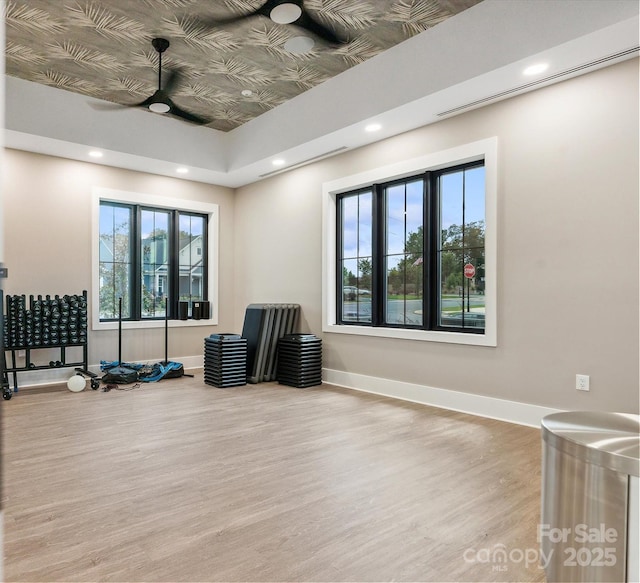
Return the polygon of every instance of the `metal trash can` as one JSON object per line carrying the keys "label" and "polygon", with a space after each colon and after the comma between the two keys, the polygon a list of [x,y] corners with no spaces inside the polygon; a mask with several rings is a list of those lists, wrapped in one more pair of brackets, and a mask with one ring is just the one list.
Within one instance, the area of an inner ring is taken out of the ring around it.
{"label": "metal trash can", "polygon": [[638,415],[598,412],[564,412],[548,415],[542,421],[543,453],[541,523],[538,529],[541,562],[549,582],[619,581],[638,581],[638,482],[640,474],[640,419]]}

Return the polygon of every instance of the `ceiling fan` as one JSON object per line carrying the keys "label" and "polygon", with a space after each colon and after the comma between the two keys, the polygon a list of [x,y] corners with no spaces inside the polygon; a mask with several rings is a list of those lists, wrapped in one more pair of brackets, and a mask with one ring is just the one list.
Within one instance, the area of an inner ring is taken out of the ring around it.
{"label": "ceiling fan", "polygon": [[[305,9],[303,0],[267,0],[263,5],[254,11],[244,15],[215,19],[205,19],[206,24],[213,27],[232,23],[256,16],[264,16],[278,24],[290,24],[303,29],[315,36],[330,44],[344,44],[348,41],[329,28],[319,22]],[[285,48],[291,52],[305,52],[313,46],[313,39],[306,37],[294,37],[285,43]],[[296,40],[307,38],[307,42]]]}
{"label": "ceiling fan", "polygon": [[179,81],[180,73],[174,70],[169,73],[163,89],[162,84],[162,55],[170,45],[169,41],[163,38],[154,38],[152,41],[153,48],[158,52],[159,59],[158,66],[158,88],[152,96],[139,103],[130,105],[119,105],[109,104],[113,107],[102,107],[102,109],[107,109],[126,107],[141,107],[146,108],[155,113],[165,114],[169,114],[188,122],[201,125],[208,123],[208,121],[196,115],[186,111],[177,106],[170,97],[171,92],[174,90]]}

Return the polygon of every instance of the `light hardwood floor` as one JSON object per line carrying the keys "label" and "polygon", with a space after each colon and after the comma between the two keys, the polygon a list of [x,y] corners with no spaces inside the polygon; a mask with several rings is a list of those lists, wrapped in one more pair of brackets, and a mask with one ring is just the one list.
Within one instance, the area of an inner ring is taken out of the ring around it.
{"label": "light hardwood floor", "polygon": [[[71,393],[65,389],[24,392],[2,404],[4,441],[5,575],[7,581],[490,581],[544,581],[543,570],[518,560],[520,552],[535,552],[540,492],[540,435],[538,430],[323,385],[309,389],[297,389],[270,383],[225,389],[206,386],[199,371],[195,379],[179,378],[124,391]],[[505,563],[483,562],[485,549],[493,551],[502,545],[513,558]]]}

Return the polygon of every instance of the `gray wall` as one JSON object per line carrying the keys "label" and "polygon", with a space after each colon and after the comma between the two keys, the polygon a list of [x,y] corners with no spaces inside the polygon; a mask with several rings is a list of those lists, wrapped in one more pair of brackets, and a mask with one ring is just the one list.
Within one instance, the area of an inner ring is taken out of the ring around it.
{"label": "gray wall", "polygon": [[[639,305],[638,286],[638,59],[632,60],[474,111],[238,189],[235,204],[235,278],[235,329],[241,329],[245,305],[252,302],[300,302],[303,314],[302,329],[323,336],[325,368],[563,409],[597,409],[638,412]],[[498,224],[498,347],[489,348],[322,333],[321,310],[322,205],[321,188],[323,182],[496,135],[499,141]],[[591,375],[591,391],[585,394],[575,390],[575,373]]]}

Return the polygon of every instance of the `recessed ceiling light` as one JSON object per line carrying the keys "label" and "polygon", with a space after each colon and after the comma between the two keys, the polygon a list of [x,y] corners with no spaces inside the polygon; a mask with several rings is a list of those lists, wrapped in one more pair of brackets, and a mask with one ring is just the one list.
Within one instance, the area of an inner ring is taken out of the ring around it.
{"label": "recessed ceiling light", "polygon": [[285,160],[283,159],[276,159],[272,161],[272,164],[275,166],[282,166],[285,164]]}
{"label": "recessed ceiling light", "polygon": [[93,157],[94,158],[99,158],[103,157],[103,153],[101,151],[93,150],[89,152],[89,156]]}
{"label": "recessed ceiling light", "polygon": [[176,172],[180,174],[185,174],[189,172],[188,168],[184,167],[178,167],[177,169],[176,167]]}
{"label": "recessed ceiling light", "polygon": [[523,72],[524,75],[536,75],[541,73],[548,69],[549,64],[545,63],[541,63],[533,65],[526,68]]}
{"label": "recessed ceiling light", "polygon": [[374,132],[380,130],[382,126],[378,123],[373,123],[371,124],[370,124],[365,127],[365,131],[370,132]]}
{"label": "recessed ceiling light", "polygon": [[289,2],[285,2],[272,9],[269,15],[272,21],[281,24],[288,24],[294,22],[301,16],[302,12],[301,8],[296,4]]}
{"label": "recessed ceiling light", "polygon": [[241,95],[244,97],[250,97],[253,95],[253,91],[249,89],[245,89],[241,91]]}
{"label": "recessed ceiling light", "polygon": [[305,36],[298,36],[289,39],[285,42],[284,47],[285,50],[291,53],[298,54],[302,54],[307,52],[311,50],[316,42],[312,38]]}

